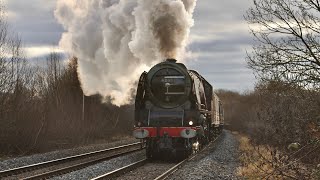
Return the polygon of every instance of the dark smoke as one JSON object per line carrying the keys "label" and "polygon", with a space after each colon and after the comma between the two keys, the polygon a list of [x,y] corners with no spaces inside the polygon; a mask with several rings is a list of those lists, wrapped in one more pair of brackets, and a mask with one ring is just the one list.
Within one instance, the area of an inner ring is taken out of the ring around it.
{"label": "dark smoke", "polygon": [[66,31],[63,35],[60,41],[60,46],[71,55],[78,57],[79,61],[78,72],[80,78],[83,91],[87,95],[99,94],[110,99],[113,104],[122,105],[129,103],[131,101],[131,97],[135,82],[143,71],[146,71],[155,64],[162,61],[167,58],[174,58],[182,60],[185,55],[185,50],[190,30],[193,25],[192,15],[196,4],[196,0],[57,0],[57,4],[55,15]]}

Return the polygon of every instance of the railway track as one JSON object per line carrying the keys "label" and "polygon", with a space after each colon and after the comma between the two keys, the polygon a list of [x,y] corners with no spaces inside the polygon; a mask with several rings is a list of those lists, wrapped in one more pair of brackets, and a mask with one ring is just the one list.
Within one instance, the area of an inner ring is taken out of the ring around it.
{"label": "railway track", "polygon": [[6,178],[11,179],[44,179],[60,175],[67,173],[84,168],[97,163],[128,154],[135,152],[140,151],[144,149],[144,145],[140,142],[136,142],[138,143],[134,143],[120,146],[101,150],[82,154],[53,160],[39,163],[25,166],[11,169],[3,171],[0,171],[0,179]]}
{"label": "railway track", "polygon": [[[146,165],[151,163],[153,162],[149,162],[147,159],[143,159],[143,160],[138,161],[128,165],[115,170],[99,176],[91,179],[92,180],[112,179],[119,177],[121,180],[121,175],[122,175],[130,171]],[[162,180],[166,179],[176,171],[189,161],[193,160],[197,155],[206,149],[218,139],[218,137],[217,137],[199,152],[186,159],[183,160],[168,168],[166,168],[166,171],[159,175],[155,178],[149,178],[151,179],[158,180]]]}
{"label": "railway track", "polygon": [[[128,165],[115,170],[91,179],[92,180],[93,180],[112,179],[122,175],[130,171],[145,165],[146,164],[150,162],[146,159],[144,159],[139,161],[138,161]],[[157,177],[156,176],[155,180],[161,180],[165,179],[177,170],[186,163],[190,159],[186,159],[178,163],[173,166],[168,170],[163,173]]]}
{"label": "railway track", "polygon": [[137,168],[142,166],[148,162],[147,158],[142,160],[138,161],[134,163],[128,165],[115,170],[105,174],[99,176],[95,178],[90,179],[92,180],[96,180],[109,179],[116,177],[129,171]]}

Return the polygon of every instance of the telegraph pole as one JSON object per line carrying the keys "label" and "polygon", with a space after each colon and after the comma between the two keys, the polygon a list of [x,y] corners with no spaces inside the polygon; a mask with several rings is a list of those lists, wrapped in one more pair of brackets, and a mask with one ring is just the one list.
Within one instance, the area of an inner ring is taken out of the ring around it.
{"label": "telegraph pole", "polygon": [[82,105],[82,121],[84,121],[84,116],[85,108],[84,101],[85,103],[84,99],[85,97],[83,92]]}

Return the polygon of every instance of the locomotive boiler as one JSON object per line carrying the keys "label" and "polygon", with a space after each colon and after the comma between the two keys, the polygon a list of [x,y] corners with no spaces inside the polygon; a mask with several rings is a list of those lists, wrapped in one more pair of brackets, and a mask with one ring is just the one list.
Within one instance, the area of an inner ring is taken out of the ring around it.
{"label": "locomotive boiler", "polygon": [[188,70],[185,65],[181,63],[177,63],[175,59],[169,59],[152,67],[149,72],[143,72],[139,80],[136,96],[135,105],[135,125],[133,133],[134,137],[146,141],[146,153],[148,158],[152,159],[166,155],[171,155],[184,158],[200,149],[221,132],[224,123],[222,105],[217,95],[214,93],[213,88],[200,74],[193,70]]}

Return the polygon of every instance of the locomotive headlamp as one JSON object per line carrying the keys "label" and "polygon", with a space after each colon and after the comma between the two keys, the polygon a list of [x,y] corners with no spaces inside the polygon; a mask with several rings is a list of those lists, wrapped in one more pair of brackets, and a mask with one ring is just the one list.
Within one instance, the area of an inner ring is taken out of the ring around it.
{"label": "locomotive headlamp", "polygon": [[141,126],[141,122],[138,122],[137,126],[138,124],[139,128]]}
{"label": "locomotive headlamp", "polygon": [[192,126],[193,125],[193,121],[189,121],[189,125]]}

